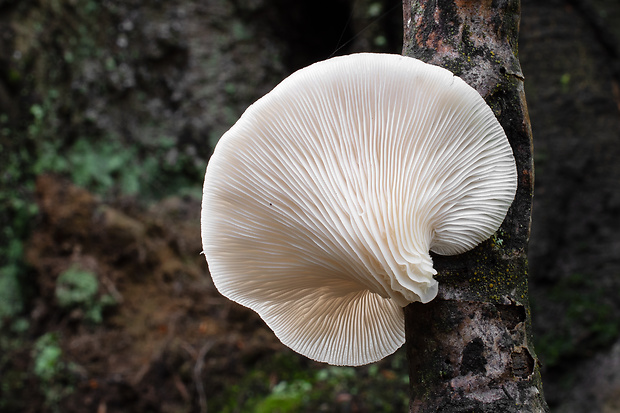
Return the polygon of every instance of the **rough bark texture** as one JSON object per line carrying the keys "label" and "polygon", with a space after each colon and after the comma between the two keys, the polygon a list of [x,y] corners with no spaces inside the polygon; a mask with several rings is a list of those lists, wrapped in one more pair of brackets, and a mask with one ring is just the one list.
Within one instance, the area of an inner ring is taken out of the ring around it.
{"label": "rough bark texture", "polygon": [[537,359],[532,345],[527,286],[527,247],[529,238],[533,183],[532,139],[523,86],[523,77],[517,56],[517,44],[520,13],[519,0],[430,0],[426,1],[404,0],[404,54],[447,68],[478,90],[494,111],[507,134],[516,158],[519,181],[516,197],[501,228],[489,239],[468,253],[453,257],[433,256],[440,286],[438,298],[429,304],[413,303],[406,308],[407,349],[410,365],[412,399],[410,412],[548,412],[543,396]]}

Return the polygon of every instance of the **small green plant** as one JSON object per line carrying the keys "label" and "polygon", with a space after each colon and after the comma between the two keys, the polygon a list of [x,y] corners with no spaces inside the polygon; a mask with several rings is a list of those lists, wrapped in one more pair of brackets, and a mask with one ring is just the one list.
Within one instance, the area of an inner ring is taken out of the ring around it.
{"label": "small green plant", "polygon": [[565,73],[561,75],[560,79],[560,83],[562,91],[566,93],[570,90],[571,77],[570,73]]}
{"label": "small green plant", "polygon": [[33,363],[34,362],[33,370],[36,376],[43,381],[50,382],[59,376],[64,367],[64,366],[61,360],[62,351],[59,345],[58,335],[55,333],[49,332],[38,338],[34,345]]}
{"label": "small green plant", "polygon": [[304,380],[296,380],[291,382],[283,381],[275,385],[272,389],[271,393],[256,405],[253,413],[285,413],[298,412],[304,401],[312,389],[312,384]]}
{"label": "small green plant", "polygon": [[73,392],[73,387],[71,383],[70,370],[71,366],[62,360],[63,353],[61,348],[58,334],[53,332],[48,332],[37,339],[34,344],[32,356],[33,364],[33,372],[40,382],[40,390],[44,397],[46,406],[54,411],[58,411],[58,405],[61,400]]}
{"label": "small green plant", "polygon": [[99,284],[96,275],[90,271],[84,270],[74,265],[61,274],[56,281],[56,287],[55,294],[58,305],[63,308],[68,309],[78,308],[84,311],[84,318],[89,321],[97,324],[103,321],[102,313],[104,308],[116,304],[115,300],[109,295],[98,296]]}

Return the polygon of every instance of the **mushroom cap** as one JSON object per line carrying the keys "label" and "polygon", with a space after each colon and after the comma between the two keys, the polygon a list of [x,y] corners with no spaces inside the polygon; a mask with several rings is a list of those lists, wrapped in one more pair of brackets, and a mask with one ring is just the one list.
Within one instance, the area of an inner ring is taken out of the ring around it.
{"label": "mushroom cap", "polygon": [[442,254],[459,254],[472,248],[498,230],[511,204],[517,187],[515,161],[505,133],[489,107],[475,90],[450,72],[409,57],[364,53],[329,59],[297,71],[248,108],[235,125],[220,140],[207,166],[201,215],[203,247],[215,285],[223,295],[256,311],[285,345],[310,358],[336,365],[359,365],[374,362],[394,352],[404,343],[404,306],[413,301],[429,302],[436,296],[438,287],[429,250]]}

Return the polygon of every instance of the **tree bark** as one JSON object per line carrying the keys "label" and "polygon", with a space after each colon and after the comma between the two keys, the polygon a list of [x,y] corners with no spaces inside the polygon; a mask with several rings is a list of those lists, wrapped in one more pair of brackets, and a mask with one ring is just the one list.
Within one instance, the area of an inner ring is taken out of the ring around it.
{"label": "tree bark", "polygon": [[413,303],[405,308],[407,354],[409,358],[411,397],[410,412],[547,412],[548,408],[543,397],[539,366],[532,342],[527,279],[527,248],[529,237],[533,188],[532,138],[523,85],[523,77],[517,55],[517,46],[520,11],[520,0],[404,0],[404,41],[403,54],[449,69],[477,90],[491,107],[506,132],[515,156],[518,174],[518,187],[515,199],[500,229],[489,239],[468,253],[450,257],[433,255],[434,263],[440,285],[438,297],[429,304]]}

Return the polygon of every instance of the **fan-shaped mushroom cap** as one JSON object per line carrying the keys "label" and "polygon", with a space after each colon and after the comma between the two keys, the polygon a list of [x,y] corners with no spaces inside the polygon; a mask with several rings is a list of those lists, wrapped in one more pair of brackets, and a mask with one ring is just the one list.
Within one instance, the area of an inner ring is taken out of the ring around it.
{"label": "fan-shaped mushroom cap", "polygon": [[516,192],[516,168],[510,145],[494,114],[477,92],[447,70],[408,57],[380,54],[356,54],[320,62],[294,73],[248,109],[219,142],[206,170],[202,211],[202,242],[216,288],[225,296],[258,312],[284,344],[313,359],[339,365],[359,365],[376,361],[395,351],[404,341],[404,319],[402,307],[413,301],[429,302],[436,296],[438,288],[429,250],[442,254],[462,254],[490,236],[501,224]]}

